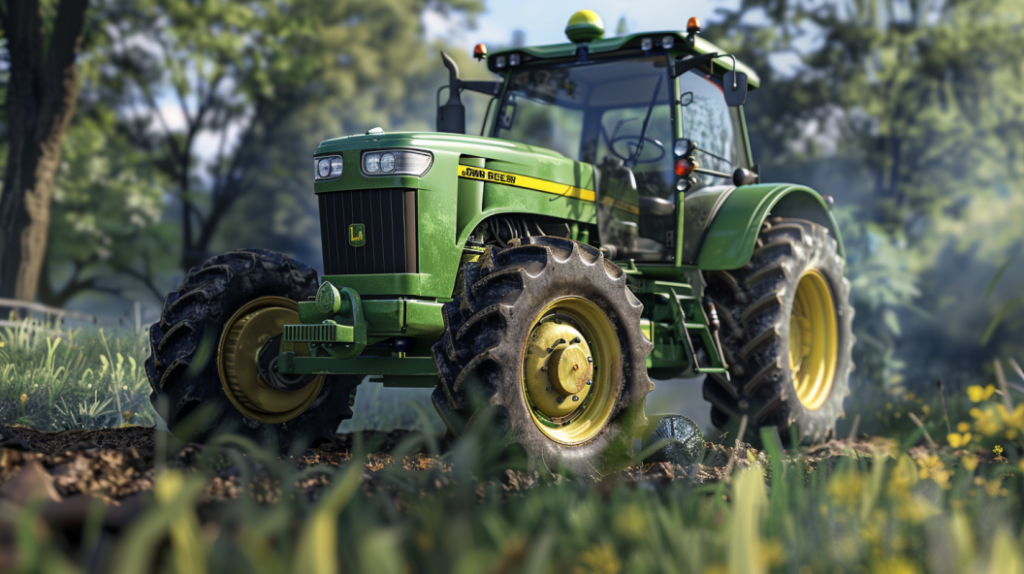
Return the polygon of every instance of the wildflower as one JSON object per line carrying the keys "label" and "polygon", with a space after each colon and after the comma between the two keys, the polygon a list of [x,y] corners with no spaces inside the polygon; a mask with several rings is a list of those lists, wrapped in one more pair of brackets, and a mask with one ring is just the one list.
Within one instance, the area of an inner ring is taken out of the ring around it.
{"label": "wildflower", "polygon": [[996,457],[1001,457],[1004,450],[1003,449],[1000,445],[995,445],[993,449],[993,452],[998,456]]}
{"label": "wildflower", "polygon": [[133,417],[134,416],[132,412],[128,410],[125,410],[122,414],[125,422],[128,423],[132,421]]}
{"label": "wildflower", "polygon": [[619,512],[614,523],[614,530],[618,535],[631,540],[638,540],[643,538],[646,530],[645,517],[643,511],[636,504],[630,504]]}
{"label": "wildflower", "polygon": [[925,417],[929,416],[930,412],[930,406],[928,405],[923,405],[921,408],[923,413]]}
{"label": "wildflower", "polygon": [[595,545],[581,554],[580,561],[590,567],[593,572],[597,572],[611,574],[616,574],[621,571],[622,565],[612,546],[606,543],[605,544]]}
{"label": "wildflower", "polygon": [[1019,404],[1014,408],[1013,413],[1009,413],[1005,405],[999,404],[996,408],[1004,424],[1009,427],[1020,429],[1024,429],[1024,404]]}
{"label": "wildflower", "polygon": [[971,401],[977,403],[987,400],[995,393],[995,386],[990,384],[984,387],[977,385],[972,385],[967,388],[967,393]]}
{"label": "wildflower", "polygon": [[973,407],[970,411],[971,416],[975,418],[975,428],[985,436],[992,436],[998,433],[1001,429],[1001,424],[994,412],[990,409],[983,410]]}
{"label": "wildflower", "polygon": [[92,384],[90,382],[88,385],[87,383],[87,388],[90,389],[92,388]]}
{"label": "wildflower", "polygon": [[970,423],[965,422],[961,422],[957,424],[957,428],[958,432],[963,433],[964,433],[970,430]]}
{"label": "wildflower", "polygon": [[929,478],[941,486],[946,487],[948,483],[951,473],[946,469],[937,455],[932,454],[920,458],[915,461],[920,468],[919,473],[919,478],[923,480]]}
{"label": "wildflower", "polygon": [[28,395],[24,393],[23,392],[20,396],[20,401],[23,406],[28,400]]}
{"label": "wildflower", "polygon": [[965,447],[970,441],[972,436],[970,432],[966,432],[962,434],[958,433],[951,433],[947,435],[947,440],[952,448],[958,448]]}
{"label": "wildflower", "polygon": [[0,341],[0,348],[4,348],[5,347],[5,343],[4,341]]}
{"label": "wildflower", "polygon": [[978,457],[972,454],[968,454],[962,457],[961,461],[963,468],[968,471],[973,472],[977,467],[979,463]]}

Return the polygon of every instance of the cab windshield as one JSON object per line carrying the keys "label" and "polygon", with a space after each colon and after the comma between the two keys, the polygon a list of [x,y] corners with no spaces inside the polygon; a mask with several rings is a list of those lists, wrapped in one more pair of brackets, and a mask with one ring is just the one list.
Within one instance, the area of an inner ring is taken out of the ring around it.
{"label": "cab windshield", "polygon": [[[623,161],[635,173],[640,194],[666,197],[677,190],[672,151],[674,142],[670,103],[672,78],[668,76],[666,56],[661,55],[641,58],[549,67],[527,67],[510,73],[509,84],[494,127],[494,136],[548,148],[582,162],[600,164],[611,158]],[[696,154],[700,167],[729,174],[739,164],[733,119],[716,79],[697,71],[689,71],[678,78],[681,97],[680,116],[684,137],[696,141],[701,151]]]}

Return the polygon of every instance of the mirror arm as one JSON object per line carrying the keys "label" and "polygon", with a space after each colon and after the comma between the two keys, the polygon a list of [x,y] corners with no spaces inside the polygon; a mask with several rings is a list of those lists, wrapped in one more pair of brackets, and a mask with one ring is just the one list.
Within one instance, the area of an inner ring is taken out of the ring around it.
{"label": "mirror arm", "polygon": [[499,96],[503,85],[503,81],[462,81],[458,81],[459,88],[476,92],[487,95],[494,96]]}
{"label": "mirror arm", "polygon": [[683,59],[678,58],[669,60],[670,71],[671,77],[675,78],[680,76],[686,72],[699,66],[709,63],[715,58],[720,55],[716,53],[707,54]]}

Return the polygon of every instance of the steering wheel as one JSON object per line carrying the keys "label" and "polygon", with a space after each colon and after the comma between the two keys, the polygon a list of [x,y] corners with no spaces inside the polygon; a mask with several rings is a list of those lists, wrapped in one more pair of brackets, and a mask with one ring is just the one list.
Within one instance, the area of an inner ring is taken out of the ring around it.
{"label": "steering wheel", "polygon": [[[641,140],[640,135],[620,135],[608,141],[609,149],[613,155],[627,162],[632,159]],[[654,163],[659,161],[666,156],[665,146],[659,141],[644,135],[643,139],[644,145],[644,150],[648,149],[647,145],[652,145],[659,150],[659,154],[655,157],[642,160],[638,157],[635,162],[639,164]],[[627,144],[628,153],[622,154],[615,148],[619,142],[627,142]],[[631,145],[628,142],[633,142]]]}

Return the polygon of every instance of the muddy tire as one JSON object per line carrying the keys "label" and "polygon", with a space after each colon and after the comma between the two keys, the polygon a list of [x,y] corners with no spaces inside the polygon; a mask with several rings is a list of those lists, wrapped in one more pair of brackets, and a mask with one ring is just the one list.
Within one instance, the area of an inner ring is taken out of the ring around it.
{"label": "muddy tire", "polygon": [[[277,413],[276,419],[289,418],[275,423],[261,422],[243,414],[228,395],[228,386],[222,383],[222,335],[241,309],[250,307],[254,301],[265,300],[291,302],[303,301],[314,295],[318,286],[317,272],[313,268],[279,253],[258,249],[245,249],[213,257],[200,268],[192,268],[177,290],[166,297],[160,321],[152,326],[150,332],[151,355],[144,364],[152,390],[150,399],[172,432],[184,440],[203,441],[217,434],[233,432],[285,449],[308,444],[318,439],[333,437],[339,424],[352,416],[350,405],[360,378],[333,376],[324,378],[318,392],[308,391],[309,403],[291,412]],[[276,418],[259,414],[255,418]]]}
{"label": "muddy tire", "polygon": [[432,353],[440,381],[431,398],[452,433],[478,432],[495,446],[525,453],[529,469],[589,475],[621,467],[632,460],[634,435],[647,424],[644,409],[646,397],[652,386],[646,372],[645,361],[653,346],[640,331],[641,304],[626,286],[624,272],[591,246],[555,237],[528,237],[518,246],[488,252],[479,263],[466,264],[462,294],[443,308],[445,331]]}
{"label": "muddy tire", "polygon": [[757,443],[760,427],[775,425],[786,439],[795,426],[799,439],[823,440],[834,428],[843,411],[843,401],[849,394],[849,379],[853,366],[851,355],[854,338],[851,330],[854,311],[849,302],[849,283],[844,277],[845,263],[837,249],[837,242],[824,226],[801,219],[773,218],[762,227],[751,261],[742,269],[706,273],[706,294],[722,315],[721,341],[732,379],[710,374],[704,382],[704,396],[712,405],[711,422],[735,439],[743,416],[749,417],[744,440]]}

